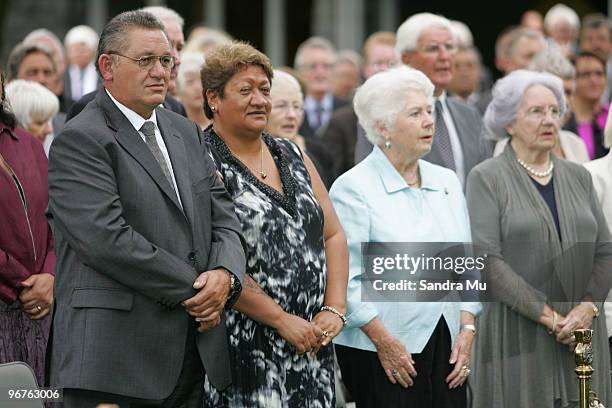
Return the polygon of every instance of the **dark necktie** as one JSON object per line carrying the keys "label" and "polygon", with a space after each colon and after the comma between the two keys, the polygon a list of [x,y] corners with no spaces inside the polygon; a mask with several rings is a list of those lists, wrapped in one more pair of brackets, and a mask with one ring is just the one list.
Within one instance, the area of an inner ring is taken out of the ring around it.
{"label": "dark necktie", "polygon": [[144,134],[146,143],[159,165],[174,191],[174,186],[170,172],[167,164],[164,158],[155,136],[155,126],[153,122],[149,121],[145,121],[140,130]]}
{"label": "dark necktie", "polygon": [[441,154],[443,166],[454,171],[456,170],[454,157],[450,140],[449,132],[443,117],[443,107],[439,99],[435,103],[435,109],[436,113],[434,142],[437,146]]}
{"label": "dark necktie", "polygon": [[317,103],[315,109],[315,125],[313,129],[314,131],[318,130],[321,126],[323,121],[323,115],[324,109],[321,103]]}

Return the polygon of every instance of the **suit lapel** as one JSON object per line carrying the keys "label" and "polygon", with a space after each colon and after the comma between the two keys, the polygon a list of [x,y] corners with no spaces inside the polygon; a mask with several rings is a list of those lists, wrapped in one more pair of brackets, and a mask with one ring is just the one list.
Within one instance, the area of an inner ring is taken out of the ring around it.
{"label": "suit lapel", "polygon": [[[105,113],[108,127],[116,131],[115,136],[119,144],[143,167],[153,180],[163,192],[175,205],[182,213],[182,209],[174,190],[165,176],[159,164],[139,134],[128,120],[114,104],[106,94],[106,90],[103,87],[96,96],[96,101],[103,109]],[[176,160],[172,160],[173,168]]]}
{"label": "suit lapel", "polygon": [[178,188],[184,212],[191,226],[193,226],[194,217],[193,198],[191,186],[191,180],[187,163],[187,155],[185,145],[180,134],[174,127],[164,111],[164,107],[156,110],[157,119],[159,127],[171,160],[175,178]]}

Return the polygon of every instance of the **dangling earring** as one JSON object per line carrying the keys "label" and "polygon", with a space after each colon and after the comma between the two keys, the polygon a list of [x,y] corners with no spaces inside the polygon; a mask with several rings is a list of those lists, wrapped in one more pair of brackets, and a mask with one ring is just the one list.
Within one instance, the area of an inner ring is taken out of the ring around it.
{"label": "dangling earring", "polygon": [[388,150],[389,149],[392,147],[391,142],[387,139],[385,142],[385,146]]}

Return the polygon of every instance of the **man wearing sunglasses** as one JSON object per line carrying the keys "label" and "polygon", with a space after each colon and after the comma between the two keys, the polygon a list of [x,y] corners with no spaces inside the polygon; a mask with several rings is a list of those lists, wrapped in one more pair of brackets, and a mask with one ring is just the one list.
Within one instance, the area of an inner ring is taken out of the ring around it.
{"label": "man wearing sunglasses", "polygon": [[165,98],[172,69],[176,62],[163,26],[151,13],[131,10],[114,17],[101,33],[96,66],[103,80],[103,87],[78,117],[69,122],[54,142],[50,152],[49,179],[50,196],[49,215],[57,241],[56,304],[50,367],[52,386],[64,388],[64,408],[90,408],[104,402],[133,407],[201,407],[204,372],[213,385],[221,389],[231,382],[223,309],[235,300],[240,291],[245,265],[243,242],[231,199],[216,174],[213,163],[194,123],[159,106]]}

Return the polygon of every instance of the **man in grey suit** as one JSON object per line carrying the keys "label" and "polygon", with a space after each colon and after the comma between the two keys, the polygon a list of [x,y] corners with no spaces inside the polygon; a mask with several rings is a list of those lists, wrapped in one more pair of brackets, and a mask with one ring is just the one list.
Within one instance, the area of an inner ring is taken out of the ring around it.
{"label": "man in grey suit", "polygon": [[51,385],[64,388],[64,407],[88,408],[104,402],[130,407],[200,407],[204,372],[215,387],[224,388],[231,382],[225,325],[222,310],[238,296],[245,266],[243,241],[231,200],[218,176],[196,125],[184,118],[159,106],[164,100],[174,60],[163,26],[152,14],[131,10],[114,17],[103,29],[98,49],[97,66],[104,84],[94,100],[56,138],[50,152],[49,177],[50,196],[49,215],[55,233],[57,256],[56,299],[50,369]]}
{"label": "man in grey suit", "polygon": [[455,98],[447,97],[446,89],[452,77],[452,69],[453,56],[457,49],[456,42],[449,20],[441,16],[428,13],[419,13],[408,18],[397,30],[396,50],[403,63],[421,71],[431,80],[435,87],[434,93],[435,101],[435,132],[433,145],[429,154],[423,159],[455,171],[460,181],[464,187],[467,175],[474,166],[490,155],[490,147],[481,139],[482,120],[478,112],[472,107]]}

